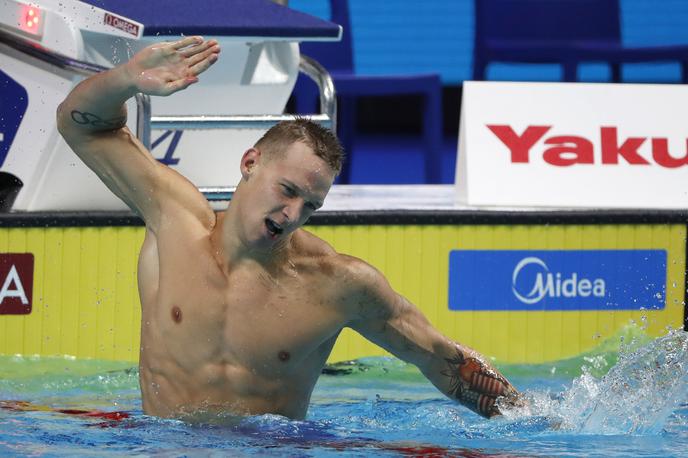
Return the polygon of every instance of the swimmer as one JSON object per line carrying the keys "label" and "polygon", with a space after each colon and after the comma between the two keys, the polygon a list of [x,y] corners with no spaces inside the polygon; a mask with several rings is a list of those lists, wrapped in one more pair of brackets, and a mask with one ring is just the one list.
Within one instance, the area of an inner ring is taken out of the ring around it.
{"label": "swimmer", "polygon": [[142,314],[140,361],[140,382],[144,412],[153,416],[188,419],[271,413],[302,420],[306,415],[312,391],[342,328],[350,328],[405,361],[414,364],[444,394],[487,418],[498,415],[503,406],[520,402],[517,390],[478,353],[440,334],[412,303],[394,291],[380,272],[362,260],[342,254],[301,227],[322,204],[341,166],[342,149],[333,133],[305,119],[279,123],[243,154],[240,164],[241,180],[226,211],[215,213],[197,187],[174,170],[157,162],[125,125],[127,117],[124,102],[138,92],[166,97],[193,84],[220,56],[218,41],[188,36],[176,42],[150,45],[122,65],[79,83],[57,109],[58,130],[81,160],[145,222],[145,235],[138,263],[138,283]]}

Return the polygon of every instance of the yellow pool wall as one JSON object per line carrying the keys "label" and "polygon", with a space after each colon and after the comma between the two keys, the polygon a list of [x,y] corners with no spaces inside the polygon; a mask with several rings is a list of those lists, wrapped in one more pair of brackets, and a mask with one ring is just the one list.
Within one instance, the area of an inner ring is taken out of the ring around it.
{"label": "yellow pool wall", "polygon": [[[447,336],[472,347],[500,363],[538,363],[568,358],[591,350],[631,322],[638,323],[650,337],[664,335],[668,328],[683,328],[686,261],[686,226],[679,224],[618,224],[568,225],[437,225],[308,226],[308,230],[329,242],[340,252],[362,258],[382,271],[395,289],[421,308],[430,321]],[[137,362],[139,347],[140,310],[136,281],[136,265],[139,248],[143,240],[143,227],[0,228],[0,251],[7,253],[34,253],[33,311],[28,315],[0,315],[0,355],[71,355],[76,357]],[[625,311],[451,311],[448,307],[448,276],[449,252],[454,249],[513,250],[660,249],[667,250],[666,306],[663,310]],[[345,328],[333,350],[330,362],[387,354],[351,330]]]}

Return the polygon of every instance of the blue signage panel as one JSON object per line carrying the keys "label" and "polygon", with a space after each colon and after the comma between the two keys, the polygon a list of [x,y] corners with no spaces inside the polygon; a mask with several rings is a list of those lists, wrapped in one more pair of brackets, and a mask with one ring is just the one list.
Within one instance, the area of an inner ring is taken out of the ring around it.
{"label": "blue signage panel", "polygon": [[8,75],[0,70],[0,167],[3,165],[20,124],[27,109],[28,103],[28,95],[25,89]]}
{"label": "blue signage panel", "polygon": [[667,254],[665,250],[563,250],[559,251],[515,250],[452,250],[449,257],[449,310],[620,310],[663,309],[665,305]]}

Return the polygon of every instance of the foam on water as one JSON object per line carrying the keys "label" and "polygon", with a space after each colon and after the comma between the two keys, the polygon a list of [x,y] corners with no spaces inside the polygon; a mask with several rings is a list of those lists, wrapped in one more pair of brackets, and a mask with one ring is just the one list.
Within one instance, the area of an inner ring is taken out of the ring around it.
{"label": "foam on water", "polygon": [[634,350],[632,345],[622,348],[616,363],[604,376],[599,377],[593,374],[600,371],[606,363],[604,356],[587,357],[580,376],[574,379],[570,388],[556,395],[549,392],[527,392],[531,404],[528,408],[507,413],[507,417],[513,420],[522,420],[531,416],[546,418],[551,422],[552,427],[583,434],[605,434],[609,435],[630,434],[657,434],[661,432],[671,414],[688,399],[688,333],[676,330]]}

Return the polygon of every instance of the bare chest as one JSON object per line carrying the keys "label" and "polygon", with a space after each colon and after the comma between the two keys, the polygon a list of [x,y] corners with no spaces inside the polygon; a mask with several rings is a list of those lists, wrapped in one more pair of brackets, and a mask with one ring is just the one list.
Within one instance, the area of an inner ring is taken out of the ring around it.
{"label": "bare chest", "polygon": [[324,300],[321,292],[312,286],[307,275],[298,274],[293,277],[286,276],[275,279],[262,272],[254,270],[239,271],[227,276],[223,275],[211,260],[188,259],[181,270],[161,265],[158,294],[156,302],[148,314],[159,350],[175,360],[177,365],[191,368],[197,365],[217,364],[223,366],[239,366],[261,376],[283,376],[304,366],[321,364],[331,348],[331,342],[342,326],[342,321],[333,307]]}

